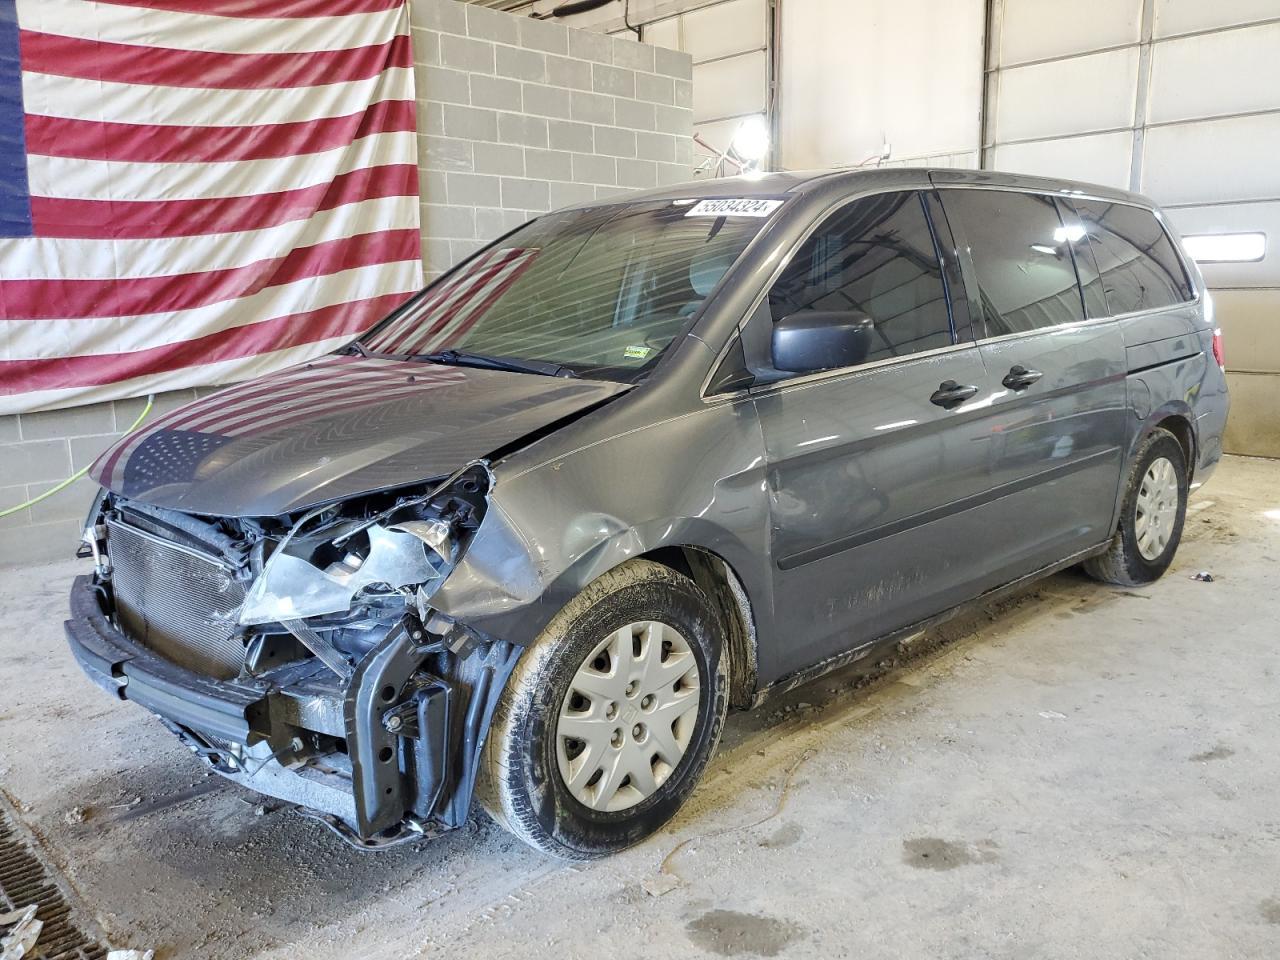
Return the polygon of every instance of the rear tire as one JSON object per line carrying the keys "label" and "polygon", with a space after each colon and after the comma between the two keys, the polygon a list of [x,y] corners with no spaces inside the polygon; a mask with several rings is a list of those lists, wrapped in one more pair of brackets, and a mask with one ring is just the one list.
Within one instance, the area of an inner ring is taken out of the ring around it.
{"label": "rear tire", "polygon": [[1154,581],[1164,574],[1176,553],[1184,524],[1189,486],[1185,454],[1179,441],[1168,431],[1157,428],[1140,445],[1134,457],[1127,479],[1118,527],[1106,552],[1083,563],[1082,568],[1094,579],[1122,586],[1136,586]]}
{"label": "rear tire", "polygon": [[646,560],[632,560],[600,577],[559,612],[520,659],[497,706],[482,758],[477,797],[493,818],[509,832],[539,850],[569,860],[587,860],[612,854],[643,840],[667,823],[692,791],[719,741],[728,705],[728,677],[723,655],[725,630],[713,604],[692,580],[666,567]]}

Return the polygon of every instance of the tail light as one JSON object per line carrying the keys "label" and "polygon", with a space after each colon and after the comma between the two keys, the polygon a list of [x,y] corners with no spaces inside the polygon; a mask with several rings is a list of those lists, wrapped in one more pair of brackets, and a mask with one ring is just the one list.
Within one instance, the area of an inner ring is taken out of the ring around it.
{"label": "tail light", "polygon": [[1215,360],[1221,369],[1225,371],[1225,358],[1223,344],[1222,332],[1220,328],[1215,328],[1212,337],[1212,352]]}

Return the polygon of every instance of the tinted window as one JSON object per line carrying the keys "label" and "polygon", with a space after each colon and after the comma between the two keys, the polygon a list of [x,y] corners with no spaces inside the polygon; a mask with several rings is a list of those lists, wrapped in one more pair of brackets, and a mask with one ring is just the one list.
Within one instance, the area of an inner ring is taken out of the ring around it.
{"label": "tinted window", "polygon": [[774,322],[800,311],[860,311],[870,317],[875,328],[867,362],[951,345],[952,338],[944,284],[935,247],[919,194],[910,192],[880,195],[851,203],[827,220],[798,251],[771,290],[768,303]]}
{"label": "tinted window", "polygon": [[1033,194],[976,189],[942,191],[943,204],[953,225],[958,221],[969,247],[979,289],[975,310],[984,320],[988,337],[1028,331],[1084,319],[1081,294],[1076,277],[1068,235],[1052,198]]}
{"label": "tinted window", "polygon": [[1096,201],[1074,200],[1074,205],[1086,230],[1100,273],[1110,313],[1114,315],[1167,306],[1193,298],[1193,292],[1185,272],[1167,233],[1151,211],[1130,205]]}
{"label": "tinted window", "polygon": [[1088,318],[1099,318],[1108,316],[1109,312],[1102,282],[1085,229],[1074,209],[1061,198],[1056,199],[1059,214],[1064,224],[1067,238],[1070,243],[1078,278],[1082,289],[1085,313]]}

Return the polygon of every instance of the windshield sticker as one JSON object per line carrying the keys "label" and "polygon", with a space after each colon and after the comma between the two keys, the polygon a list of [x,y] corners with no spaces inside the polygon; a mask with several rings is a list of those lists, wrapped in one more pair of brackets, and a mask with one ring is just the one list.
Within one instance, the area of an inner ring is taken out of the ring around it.
{"label": "windshield sticker", "polygon": [[784,202],[781,200],[769,199],[738,198],[740,199],[713,199],[700,201],[685,214],[686,217],[722,217],[731,216],[765,218],[770,216]]}
{"label": "windshield sticker", "polygon": [[652,348],[641,345],[630,345],[625,348],[624,353],[624,358],[642,360],[647,358],[652,353]]}

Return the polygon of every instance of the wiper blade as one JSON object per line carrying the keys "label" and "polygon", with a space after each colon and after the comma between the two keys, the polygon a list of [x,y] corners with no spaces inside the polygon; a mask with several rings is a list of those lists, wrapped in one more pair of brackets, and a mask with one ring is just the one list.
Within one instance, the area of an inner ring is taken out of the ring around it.
{"label": "wiper blade", "polygon": [[437,352],[413,355],[410,359],[437,363],[530,373],[549,376],[576,377],[576,372],[566,366],[549,361],[544,361],[498,357],[452,349]]}

